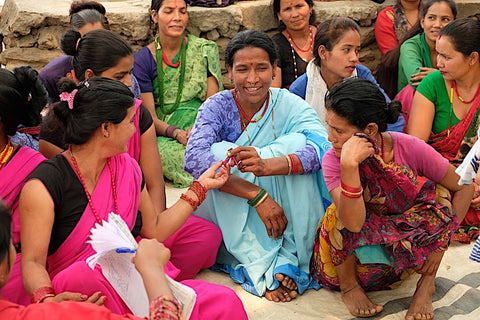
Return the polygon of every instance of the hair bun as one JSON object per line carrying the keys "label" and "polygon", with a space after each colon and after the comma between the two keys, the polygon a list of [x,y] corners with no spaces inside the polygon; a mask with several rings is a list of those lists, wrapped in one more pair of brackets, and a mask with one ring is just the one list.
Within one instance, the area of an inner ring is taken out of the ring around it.
{"label": "hair bun", "polygon": [[77,52],[78,46],[78,42],[81,38],[81,34],[77,31],[71,30],[67,30],[62,36],[60,40],[60,47],[62,50],[66,55],[75,56]]}
{"label": "hair bun", "polygon": [[386,109],[387,117],[386,121],[388,124],[392,124],[397,122],[399,116],[402,111],[402,103],[398,100],[392,100],[391,102],[387,103]]}

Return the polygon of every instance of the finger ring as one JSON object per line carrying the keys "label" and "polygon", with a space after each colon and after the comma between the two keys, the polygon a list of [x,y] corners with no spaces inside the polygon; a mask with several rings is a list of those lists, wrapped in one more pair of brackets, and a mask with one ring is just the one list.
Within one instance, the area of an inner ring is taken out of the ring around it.
{"label": "finger ring", "polygon": [[283,295],[286,296],[289,294],[286,292],[284,292]]}

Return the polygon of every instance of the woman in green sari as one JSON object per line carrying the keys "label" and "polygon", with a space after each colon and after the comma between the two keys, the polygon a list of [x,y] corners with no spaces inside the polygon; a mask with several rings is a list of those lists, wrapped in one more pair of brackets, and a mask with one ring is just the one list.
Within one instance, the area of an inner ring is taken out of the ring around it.
{"label": "woman in green sari", "polygon": [[133,72],[137,78],[140,86],[143,103],[152,114],[157,135],[158,148],[162,158],[163,175],[173,182],[176,187],[185,187],[190,185],[194,179],[183,168],[185,148],[188,141],[190,130],[195,121],[198,109],[205,99],[222,89],[221,72],[219,61],[218,47],[214,42],[190,35],[184,35],[185,30],[188,20],[187,6],[184,0],[152,0],[151,11],[152,20],[158,25],[157,30],[158,35],[154,41],[139,51],[135,56],[134,68]]}

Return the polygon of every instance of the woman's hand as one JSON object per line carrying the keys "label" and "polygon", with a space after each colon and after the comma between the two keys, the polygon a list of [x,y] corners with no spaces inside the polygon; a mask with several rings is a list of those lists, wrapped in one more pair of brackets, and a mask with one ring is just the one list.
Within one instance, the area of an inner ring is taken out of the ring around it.
{"label": "woman's hand", "polygon": [[[203,184],[206,188],[208,190],[219,188],[223,186],[229,178],[230,174],[230,165],[222,165],[223,161],[219,161],[213,165],[202,174],[198,179],[199,182]],[[215,172],[220,168],[220,172]]]}
{"label": "woman's hand", "polygon": [[475,179],[472,183],[474,186],[475,187],[473,196],[472,200],[473,199],[470,204],[470,207],[476,210],[480,210],[480,195],[479,186]]}
{"label": "woman's hand", "polygon": [[184,130],[178,129],[180,130],[180,131],[177,136],[176,134],[178,133],[173,133],[176,135],[176,139],[178,142],[185,146],[187,145],[189,136],[189,132],[188,132]]}
{"label": "woman's hand", "polygon": [[425,67],[420,67],[420,72],[416,73],[411,76],[411,81],[415,87],[418,86],[418,85],[423,78],[424,78],[429,74],[437,70],[438,69]]}
{"label": "woman's hand", "polygon": [[229,151],[227,155],[235,157],[237,164],[238,169],[242,172],[252,172],[256,176],[269,176],[268,168],[265,160],[259,157],[258,153],[254,147],[241,146],[236,148]]}
{"label": "woman's hand", "polygon": [[279,239],[283,234],[288,222],[283,210],[277,202],[269,195],[268,195],[266,199],[260,204],[255,208],[260,218],[265,225],[267,233],[270,238],[273,236],[275,240]]}
{"label": "woman's hand", "polygon": [[43,300],[44,302],[48,302],[50,301],[59,303],[64,301],[68,301],[87,302],[95,304],[102,307],[105,301],[106,297],[101,294],[101,292],[97,292],[90,296],[83,294],[79,293],[67,292],[63,292],[59,294],[58,294],[54,297],[50,297]]}
{"label": "woman's hand", "polygon": [[142,239],[139,243],[136,254],[132,259],[132,261],[135,265],[136,269],[141,273],[147,269],[152,269],[152,268],[161,272],[164,268],[170,258],[170,250],[161,243],[154,239]]}
{"label": "woman's hand", "polygon": [[373,144],[365,138],[360,137],[356,136],[353,136],[343,144],[340,158],[342,163],[349,162],[350,164],[357,165],[364,161],[367,158],[374,155],[375,150]]}

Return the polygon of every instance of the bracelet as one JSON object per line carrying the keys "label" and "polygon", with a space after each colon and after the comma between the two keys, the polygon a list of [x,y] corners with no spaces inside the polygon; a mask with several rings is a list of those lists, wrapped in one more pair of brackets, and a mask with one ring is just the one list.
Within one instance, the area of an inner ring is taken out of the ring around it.
{"label": "bracelet", "polygon": [[188,202],[193,209],[193,211],[197,211],[196,210],[198,206],[198,202],[194,201],[192,198],[187,195],[183,193],[182,193],[180,197],[180,199],[181,199]]}
{"label": "bracelet", "polygon": [[32,304],[36,303],[40,303],[44,301],[47,298],[51,297],[55,297],[55,293],[53,288],[48,286],[44,286],[39,288],[34,291],[31,297],[31,302]]}
{"label": "bracelet", "polygon": [[182,130],[178,128],[176,129],[179,129],[175,135],[174,137],[173,135],[173,138],[175,141],[180,133],[181,131],[182,133]]}
{"label": "bracelet", "polygon": [[188,190],[189,190],[195,193],[198,199],[198,205],[200,205],[205,199],[207,195],[207,189],[202,183],[197,180],[194,180],[192,184],[189,188]]}
{"label": "bracelet", "polygon": [[292,174],[297,174],[298,172],[298,167],[297,158],[294,154],[290,154],[288,155],[292,163],[292,169],[293,167]]}
{"label": "bracelet", "polygon": [[344,184],[342,180],[341,182],[341,189],[346,191],[346,192],[355,194],[363,192],[362,186],[361,185],[358,187],[354,188]]}
{"label": "bracelet", "polygon": [[247,204],[255,208],[256,207],[262,202],[265,200],[268,195],[268,193],[265,189],[261,188],[260,190],[254,198],[248,201],[247,200]]}
{"label": "bracelet", "polygon": [[171,126],[171,125],[167,127],[165,131],[165,136],[168,137],[172,138],[172,133],[177,129],[181,130],[180,129],[174,126]]}
{"label": "bracelet", "polygon": [[292,163],[290,157],[287,155],[283,156],[286,158],[288,165],[288,172],[287,176],[291,174],[292,172]]}
{"label": "bracelet", "polygon": [[176,299],[172,299],[167,296],[161,295],[156,298],[150,303],[150,320],[162,320],[167,319],[178,320],[183,319],[182,311],[181,307],[179,303]]}
{"label": "bracelet", "polygon": [[349,198],[356,199],[354,198],[359,198],[361,197],[363,192],[363,187],[362,189],[361,187],[359,192],[350,192],[346,190],[342,187],[341,188],[341,194]]}

